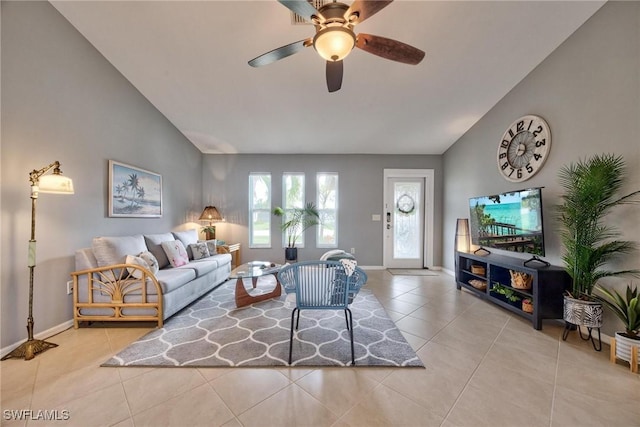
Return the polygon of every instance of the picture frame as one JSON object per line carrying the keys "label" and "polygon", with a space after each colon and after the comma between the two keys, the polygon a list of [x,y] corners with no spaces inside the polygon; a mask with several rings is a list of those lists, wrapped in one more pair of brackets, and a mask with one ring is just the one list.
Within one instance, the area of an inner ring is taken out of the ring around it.
{"label": "picture frame", "polygon": [[112,160],[109,160],[109,217],[162,218],[163,207],[162,196],[162,175],[137,167]]}

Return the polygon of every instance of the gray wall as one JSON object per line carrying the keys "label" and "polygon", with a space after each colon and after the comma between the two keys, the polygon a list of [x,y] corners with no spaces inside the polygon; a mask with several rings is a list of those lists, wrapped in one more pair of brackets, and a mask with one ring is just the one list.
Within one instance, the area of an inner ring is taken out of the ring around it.
{"label": "gray wall", "polygon": [[[469,217],[467,202],[469,197],[543,185],[544,220],[547,260],[555,264],[561,264],[561,247],[551,206],[559,201],[560,188],[557,183],[557,170],[564,164],[598,153],[614,153],[624,156],[629,171],[626,192],[640,188],[640,2],[609,2],[521,82],[453,146],[444,155],[444,226],[443,263],[446,268],[453,270],[453,241],[456,217]],[[519,184],[509,183],[498,174],[496,163],[497,146],[502,134],[512,121],[525,114],[538,114],[545,118],[550,125],[553,141],[550,156],[541,171],[530,180]],[[609,218],[624,232],[624,239],[640,242],[640,209],[638,205],[622,207]],[[638,253],[619,262],[616,267],[640,267]],[[606,333],[611,334],[619,325],[612,317],[606,321]],[[630,280],[611,281],[618,287]]]}
{"label": "gray wall", "polygon": [[[435,208],[434,265],[441,265],[441,229],[442,173],[441,156],[367,155],[205,155],[203,163],[203,195],[205,203],[214,205],[219,208],[227,221],[216,228],[216,236],[229,242],[242,242],[242,259],[284,260],[284,254],[280,237],[279,220],[273,216],[272,227],[272,249],[248,249],[248,222],[247,215],[248,177],[251,172],[270,172],[272,176],[272,202],[274,206],[282,204],[282,173],[287,172],[305,172],[306,201],[315,201],[315,177],[318,172],[335,172],[339,174],[339,228],[338,247],[345,250],[355,247],[358,263],[368,266],[381,266],[383,261],[383,244],[382,223],[371,221],[372,214],[383,214],[383,169],[434,169],[434,200]],[[299,260],[318,259],[327,249],[315,249],[315,229],[309,229],[305,235],[306,243],[305,248],[298,251]]]}
{"label": "gray wall", "polygon": [[[38,200],[36,237],[38,241],[37,266],[35,270],[34,313],[36,334],[72,319],[71,296],[66,295],[66,282],[74,268],[73,254],[76,249],[89,246],[93,236],[158,232],[190,226],[201,210],[202,155],[47,2],[2,2],[1,29],[2,140],[1,151],[1,223],[2,241],[1,294],[2,347],[24,339],[28,304],[27,244],[30,231],[29,171],[41,168],[56,160],[61,161],[64,174],[74,179],[76,194],[72,196],[42,194]],[[107,183],[109,158],[159,173],[163,175],[164,215],[159,219],[107,218]]]}

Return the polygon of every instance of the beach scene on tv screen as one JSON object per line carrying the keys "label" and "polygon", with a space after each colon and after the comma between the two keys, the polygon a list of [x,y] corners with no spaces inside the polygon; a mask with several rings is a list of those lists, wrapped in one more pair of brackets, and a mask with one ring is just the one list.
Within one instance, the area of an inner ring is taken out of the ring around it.
{"label": "beach scene on tv screen", "polygon": [[471,198],[469,202],[471,234],[473,244],[485,247],[490,247],[510,251],[526,253],[543,256],[544,252],[541,197],[539,189],[533,189],[506,193],[490,196]]}

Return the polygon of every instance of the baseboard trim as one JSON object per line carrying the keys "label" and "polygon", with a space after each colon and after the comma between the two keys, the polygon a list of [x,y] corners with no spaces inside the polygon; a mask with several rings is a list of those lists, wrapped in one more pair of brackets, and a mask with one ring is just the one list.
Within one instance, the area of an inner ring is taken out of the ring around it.
{"label": "baseboard trim", "polygon": [[[373,266],[368,266],[360,265],[358,266],[364,270],[386,270],[387,268],[383,266],[379,265]],[[434,271],[442,271],[447,272],[447,274],[453,275],[453,272],[448,272],[450,271],[446,270],[439,266],[433,266],[429,267],[423,267],[424,269],[428,269]]]}
{"label": "baseboard trim", "polygon": [[[34,335],[34,339],[45,340],[70,328],[73,326],[73,320],[69,320],[65,322],[55,326],[49,329]],[[25,339],[1,349],[0,352],[0,357],[3,357],[8,354],[27,340]]]}
{"label": "baseboard trim", "polygon": [[442,267],[441,271],[450,276],[455,277],[455,272],[451,270],[443,268]]}

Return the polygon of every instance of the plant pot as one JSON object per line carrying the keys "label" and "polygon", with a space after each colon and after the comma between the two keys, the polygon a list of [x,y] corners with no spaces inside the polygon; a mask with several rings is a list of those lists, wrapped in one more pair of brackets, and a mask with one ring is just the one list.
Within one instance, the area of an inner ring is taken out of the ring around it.
{"label": "plant pot", "polygon": [[285,248],[285,260],[294,262],[297,261],[297,248],[293,247],[287,247],[289,248]]}
{"label": "plant pot", "polygon": [[631,363],[631,348],[636,347],[640,353],[640,338],[636,339],[633,339],[626,336],[621,332],[616,332],[615,335],[616,344],[615,345],[615,357],[628,362]]}
{"label": "plant pot", "polygon": [[567,322],[572,324],[589,328],[599,328],[602,326],[603,318],[603,304],[596,301],[581,300],[565,296],[564,301],[563,319]]}

